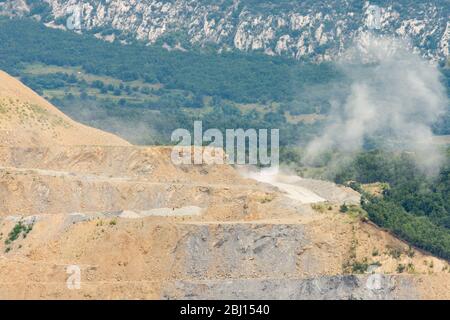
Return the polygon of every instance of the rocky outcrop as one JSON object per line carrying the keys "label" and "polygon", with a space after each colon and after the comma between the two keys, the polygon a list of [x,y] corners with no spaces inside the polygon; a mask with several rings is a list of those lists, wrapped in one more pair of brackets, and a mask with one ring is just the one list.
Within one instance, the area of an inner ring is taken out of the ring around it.
{"label": "rocky outcrop", "polygon": [[[354,41],[362,42],[369,31],[405,39],[420,51],[424,57],[437,60],[448,56],[449,29],[448,24],[449,8],[445,0],[433,1],[403,1],[373,7],[369,1],[363,2],[359,0],[342,1],[338,0],[304,1],[269,1],[230,0],[212,1],[183,0],[171,1],[145,0],[141,1],[123,0],[102,1],[98,0],[69,1],[61,0],[45,0],[49,5],[49,10],[31,10],[32,14],[43,19],[50,27],[66,27],[67,18],[79,19],[79,25],[75,24],[76,31],[91,33],[108,40],[129,41],[136,39],[152,44],[156,42],[165,43],[165,48],[189,48],[212,45],[220,51],[236,49],[244,51],[258,51],[273,55],[284,55],[298,59],[311,58],[318,61],[334,59],[344,52]],[[4,6],[6,13],[10,7]]]}
{"label": "rocky outcrop", "polygon": [[21,17],[30,14],[30,9],[25,0],[10,0],[8,1],[4,1],[0,2],[0,13],[1,15],[5,15],[11,17]]}

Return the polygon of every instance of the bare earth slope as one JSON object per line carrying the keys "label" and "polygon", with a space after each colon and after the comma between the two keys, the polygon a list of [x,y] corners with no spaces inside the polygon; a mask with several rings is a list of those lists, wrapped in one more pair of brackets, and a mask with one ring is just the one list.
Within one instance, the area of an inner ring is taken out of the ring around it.
{"label": "bare earth slope", "polygon": [[85,126],[75,122],[33,91],[14,78],[0,70],[0,144],[10,146],[28,146],[61,144],[62,145],[130,145],[125,141],[118,137],[96,129]]}
{"label": "bare earth slope", "polygon": [[[0,115],[1,124],[11,130],[17,125],[18,137],[2,131],[0,137],[0,299],[124,298],[129,299],[203,299],[218,298],[241,299],[251,298],[322,299],[378,299],[427,298],[450,299],[450,276],[448,263],[414,249],[383,231],[352,216],[339,213],[338,209],[341,202],[358,198],[353,192],[330,183],[289,177],[278,177],[275,182],[245,178],[230,166],[175,166],[170,160],[171,149],[167,147],[135,147],[114,136],[75,123],[15,80],[1,73],[0,98],[11,103]],[[30,116],[20,118],[22,103],[37,104],[46,111],[40,122]],[[48,123],[53,116],[68,122],[73,127],[55,126],[55,136],[40,128],[41,121]],[[73,268],[80,269],[80,289],[68,285]],[[354,267],[362,264],[369,266],[366,271]],[[32,135],[23,134],[24,128],[31,129]]]}

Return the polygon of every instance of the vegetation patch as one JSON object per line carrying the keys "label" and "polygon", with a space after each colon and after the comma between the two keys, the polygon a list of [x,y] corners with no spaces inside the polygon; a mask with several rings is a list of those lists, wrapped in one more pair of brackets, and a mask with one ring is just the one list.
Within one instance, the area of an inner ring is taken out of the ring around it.
{"label": "vegetation patch", "polygon": [[311,208],[316,211],[321,213],[325,213],[330,207],[330,205],[326,203],[313,203],[315,204],[311,204]]}
{"label": "vegetation patch", "polygon": [[[374,151],[357,154],[355,160],[336,174],[335,179],[336,183],[345,183],[345,181],[354,181],[351,185],[354,189],[362,192],[362,207],[367,213],[367,217],[376,224],[385,228],[411,244],[446,259],[450,259],[450,150],[448,150],[446,160],[437,176],[428,176],[417,167],[414,157],[412,153]],[[376,183],[382,180],[383,192],[382,197],[365,192],[360,185]],[[396,258],[403,254],[414,256],[414,251],[411,247],[407,252],[391,250],[390,255]]]}
{"label": "vegetation patch", "polygon": [[366,262],[362,262],[354,261],[351,266],[352,270],[352,273],[361,274],[366,273],[369,267],[369,264]]}
{"label": "vegetation patch", "polygon": [[340,206],[340,211],[341,213],[345,213],[354,218],[360,219],[362,221],[366,221],[368,217],[368,215],[366,211],[360,206],[356,205],[348,205],[344,203],[344,204]]}
{"label": "vegetation patch", "polygon": [[33,224],[25,224],[21,221],[19,221],[13,228],[8,235],[8,237],[5,241],[5,244],[8,245],[15,241],[22,235],[23,238],[26,238],[28,234],[32,231],[33,227]]}

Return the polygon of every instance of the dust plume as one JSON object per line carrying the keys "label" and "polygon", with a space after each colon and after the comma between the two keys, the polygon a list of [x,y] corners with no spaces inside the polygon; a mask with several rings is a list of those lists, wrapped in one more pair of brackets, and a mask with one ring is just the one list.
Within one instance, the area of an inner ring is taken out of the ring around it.
{"label": "dust plume", "polygon": [[351,87],[348,96],[342,101],[331,101],[332,109],[329,122],[322,135],[315,139],[307,146],[305,162],[311,164],[324,153],[335,150],[350,154],[363,149],[368,139],[376,140],[378,148],[411,151],[416,155],[418,166],[427,173],[434,173],[439,169],[441,162],[441,152],[432,142],[433,135],[431,127],[445,111],[447,102],[445,90],[440,80],[440,72],[436,66],[422,59],[411,50],[406,42],[398,39],[376,36],[372,34],[365,34],[352,49],[348,51],[340,64],[345,74],[351,81]]}

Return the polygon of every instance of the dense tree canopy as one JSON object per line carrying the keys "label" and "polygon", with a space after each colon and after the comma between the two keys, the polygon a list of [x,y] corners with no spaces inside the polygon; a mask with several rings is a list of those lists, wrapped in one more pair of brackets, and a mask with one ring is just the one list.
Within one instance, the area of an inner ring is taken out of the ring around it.
{"label": "dense tree canopy", "polygon": [[352,185],[361,192],[362,190],[357,183],[387,182],[389,186],[383,193],[382,198],[365,194],[363,205],[372,221],[392,231],[399,236],[419,247],[429,251],[446,259],[450,259],[450,152],[447,153],[447,161],[442,167],[438,176],[428,176],[419,170],[414,160],[413,155],[404,153],[395,154],[378,151],[359,154],[354,161],[337,174],[336,181],[341,183],[352,180],[359,182]]}

